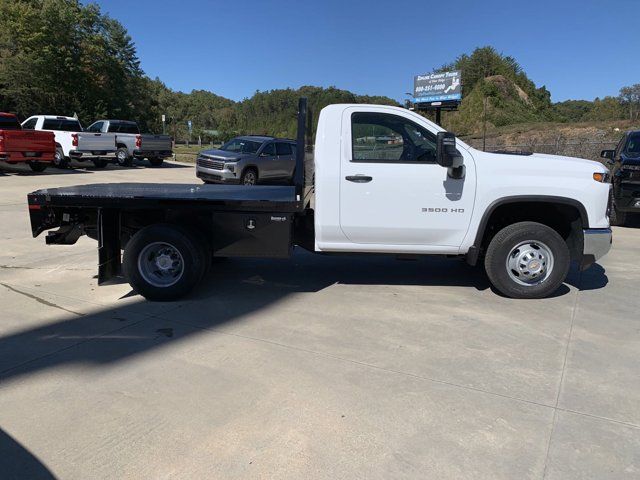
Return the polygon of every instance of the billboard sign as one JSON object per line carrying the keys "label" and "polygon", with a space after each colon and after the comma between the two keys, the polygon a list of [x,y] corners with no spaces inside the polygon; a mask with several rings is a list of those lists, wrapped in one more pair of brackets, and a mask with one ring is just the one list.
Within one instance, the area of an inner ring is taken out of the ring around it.
{"label": "billboard sign", "polygon": [[462,99],[461,71],[451,71],[418,75],[414,77],[414,103],[426,103],[446,101],[458,101]]}

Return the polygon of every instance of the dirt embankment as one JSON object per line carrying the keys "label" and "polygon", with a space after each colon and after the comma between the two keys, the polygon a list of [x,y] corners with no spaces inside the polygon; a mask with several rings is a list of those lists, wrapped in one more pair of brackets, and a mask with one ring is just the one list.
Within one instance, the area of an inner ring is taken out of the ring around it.
{"label": "dirt embankment", "polygon": [[[580,157],[599,160],[601,150],[615,147],[624,132],[628,130],[640,129],[640,124],[624,121],[573,123],[541,123],[513,125],[493,129],[487,132],[486,142],[487,150],[518,150]],[[482,148],[483,140],[481,136],[473,135],[462,139],[477,148]]]}

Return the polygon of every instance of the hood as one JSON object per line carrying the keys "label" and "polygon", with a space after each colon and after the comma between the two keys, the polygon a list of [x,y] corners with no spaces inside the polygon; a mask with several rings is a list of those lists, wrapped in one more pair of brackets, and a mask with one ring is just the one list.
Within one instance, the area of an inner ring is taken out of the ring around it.
{"label": "hood", "polygon": [[572,172],[580,174],[585,173],[591,175],[595,172],[606,172],[609,170],[601,163],[596,161],[573,157],[538,153],[528,154],[513,154],[484,152],[479,150],[474,150],[472,153],[474,157],[479,163],[486,162],[505,171],[518,170],[534,170],[538,171],[545,169],[551,172],[571,174]]}
{"label": "hood", "polygon": [[237,160],[248,157],[253,156],[250,154],[235,152],[231,152],[223,150],[217,149],[211,149],[209,150],[204,150],[200,152],[200,155],[203,156],[220,159],[227,160]]}

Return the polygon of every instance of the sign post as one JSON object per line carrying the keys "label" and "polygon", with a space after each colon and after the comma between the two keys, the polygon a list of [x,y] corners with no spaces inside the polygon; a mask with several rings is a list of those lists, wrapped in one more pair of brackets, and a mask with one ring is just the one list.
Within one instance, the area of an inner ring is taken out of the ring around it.
{"label": "sign post", "polygon": [[416,109],[431,110],[435,110],[436,118],[436,123],[440,126],[441,120],[441,110],[456,110],[462,98],[462,90],[461,71],[455,70],[456,71],[435,72],[414,77],[413,101]]}

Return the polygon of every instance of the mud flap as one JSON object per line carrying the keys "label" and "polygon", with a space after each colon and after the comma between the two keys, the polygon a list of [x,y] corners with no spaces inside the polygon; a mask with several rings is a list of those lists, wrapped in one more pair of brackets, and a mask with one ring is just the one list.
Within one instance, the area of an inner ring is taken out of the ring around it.
{"label": "mud flap", "polygon": [[99,209],[98,214],[98,239],[99,243],[98,252],[99,259],[98,270],[98,285],[102,284],[114,277],[121,275],[121,255],[120,232],[120,211],[115,209]]}

